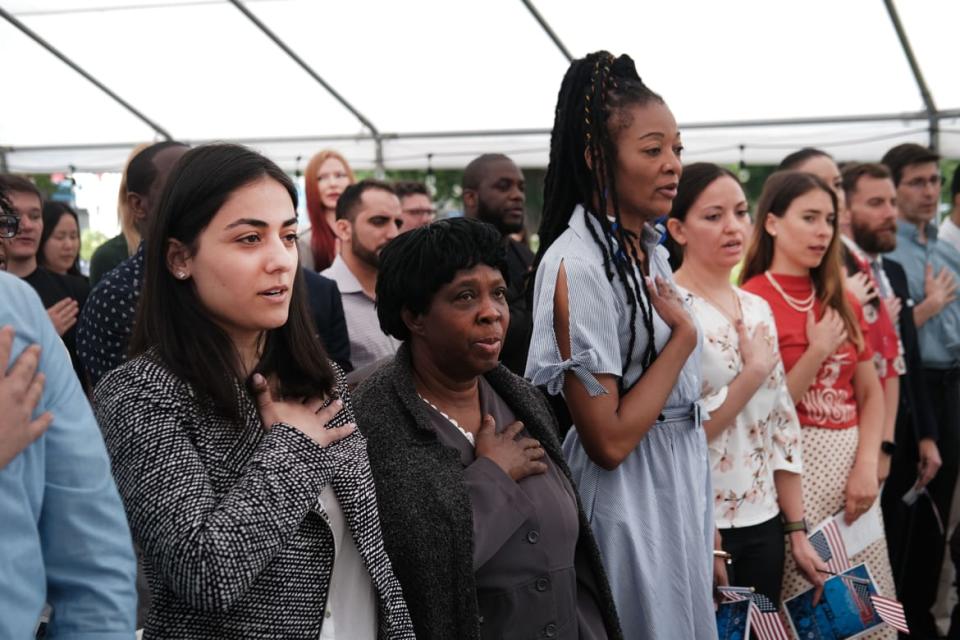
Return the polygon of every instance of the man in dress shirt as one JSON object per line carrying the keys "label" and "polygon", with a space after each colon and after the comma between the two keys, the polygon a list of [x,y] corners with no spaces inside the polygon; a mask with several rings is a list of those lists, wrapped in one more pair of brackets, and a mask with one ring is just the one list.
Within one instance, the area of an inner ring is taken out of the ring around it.
{"label": "man in dress shirt", "polygon": [[[899,263],[881,255],[897,247],[897,223],[896,190],[890,172],[884,165],[866,163],[846,166],[843,173],[843,183],[850,221],[850,240],[854,250],[870,265],[876,284],[877,292],[883,300],[899,299],[898,327],[906,363],[906,374],[901,376],[899,403],[893,449],[889,447],[880,454],[892,456],[890,471],[881,498],[888,548],[899,595],[911,629],[925,628],[929,621],[928,585],[936,584],[943,556],[930,551],[943,548],[944,541],[929,503],[925,500],[913,507],[906,506],[901,497],[914,486],[925,486],[936,476],[941,460],[936,440],[938,431],[926,385],[924,370],[913,315],[914,304],[903,268]],[[923,595],[918,601],[914,594]]]}
{"label": "man in dress shirt", "polygon": [[[960,252],[947,243],[939,241],[936,223],[941,183],[938,155],[923,146],[909,143],[896,146],[884,155],[883,162],[890,170],[895,185],[898,213],[898,232],[897,247],[889,256],[902,265],[906,274],[910,297],[914,300],[913,315],[917,327],[925,380],[939,434],[938,442],[943,466],[926,488],[944,523],[948,523],[960,457],[960,302],[956,297],[957,275],[960,271]],[[917,586],[909,596],[909,607],[923,618],[913,621],[911,628],[921,637],[936,636],[932,615],[928,612],[936,600],[939,571]],[[942,543],[930,549],[929,567],[942,563],[943,547]]]}
{"label": "man in dress shirt", "polygon": [[394,189],[388,183],[368,179],[347,187],[339,198],[336,209],[335,231],[340,241],[340,252],[330,267],[320,274],[336,281],[341,294],[350,343],[351,363],[361,379],[379,361],[392,356],[399,346],[399,342],[381,331],[375,305],[375,294],[380,252],[387,243],[398,235],[403,224],[402,207]]}
{"label": "man in dress shirt", "polygon": [[484,154],[471,161],[465,169],[462,181],[464,215],[494,225],[501,234],[507,251],[508,306],[510,311],[510,322],[501,354],[502,363],[517,375],[524,376],[532,328],[532,320],[526,297],[526,281],[535,257],[525,243],[516,241],[512,236],[524,232],[525,210],[525,178],[519,167],[508,157],[502,154]]}
{"label": "man in dress shirt", "polygon": [[[126,515],[111,474],[110,462],[94,416],[64,348],[36,293],[12,275],[0,273],[0,358],[0,404],[16,393],[20,402],[11,408],[5,405],[0,420],[0,596],[0,638],[33,638],[44,602],[51,604],[52,614],[45,636],[49,638],[133,639],[136,608],[135,561]],[[16,392],[16,379],[35,367],[45,378],[39,399],[22,389]],[[11,438],[19,441],[11,448]]]}

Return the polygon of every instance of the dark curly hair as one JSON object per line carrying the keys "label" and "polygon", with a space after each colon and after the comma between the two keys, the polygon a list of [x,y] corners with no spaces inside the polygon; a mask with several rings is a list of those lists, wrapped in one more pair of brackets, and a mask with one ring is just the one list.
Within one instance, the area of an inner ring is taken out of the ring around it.
{"label": "dark curly hair", "polygon": [[377,312],[381,328],[387,334],[404,341],[410,339],[410,333],[400,314],[404,308],[414,314],[422,314],[428,310],[435,294],[443,286],[453,280],[458,272],[483,264],[499,270],[506,281],[508,277],[506,254],[500,233],[491,225],[473,219],[460,217],[441,220],[403,234],[393,240],[382,250],[376,288]]}

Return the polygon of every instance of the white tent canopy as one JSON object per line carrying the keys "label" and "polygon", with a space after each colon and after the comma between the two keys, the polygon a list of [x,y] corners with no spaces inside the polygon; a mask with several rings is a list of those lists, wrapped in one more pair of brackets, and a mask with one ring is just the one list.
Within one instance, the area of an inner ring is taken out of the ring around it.
{"label": "white tent canopy", "polygon": [[[644,80],[665,97],[680,123],[689,160],[773,162],[804,144],[823,147],[840,159],[875,159],[899,141],[934,142],[946,156],[960,156],[960,88],[950,43],[960,19],[960,3],[955,0],[904,0],[894,5],[930,97],[925,100],[884,0],[771,0],[640,2],[535,0],[536,8],[525,0],[351,0],[0,0],[0,43],[6,99],[0,102],[0,165],[22,172],[119,170],[134,144],[169,136],[192,143],[213,140],[241,141],[260,149],[291,170],[321,148],[336,147],[357,167],[422,168],[460,167],[481,151],[503,151],[525,166],[545,166],[557,90],[569,60],[534,15],[534,10],[575,58],[600,48],[632,55]],[[39,38],[152,122],[148,124],[44,47]],[[931,115],[939,128],[931,137]]]}

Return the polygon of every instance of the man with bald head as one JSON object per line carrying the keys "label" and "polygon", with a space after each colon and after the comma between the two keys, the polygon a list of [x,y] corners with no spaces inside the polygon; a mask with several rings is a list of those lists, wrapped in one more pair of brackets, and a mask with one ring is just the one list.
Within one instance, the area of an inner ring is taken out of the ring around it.
{"label": "man with bald head", "polygon": [[511,235],[524,231],[525,208],[525,180],[521,170],[510,158],[502,154],[484,154],[471,161],[465,169],[462,182],[464,210],[464,215],[493,225],[502,235],[506,250],[508,273],[504,274],[508,282],[508,304],[510,312],[510,322],[501,355],[502,363],[513,372],[520,376],[524,375],[532,327],[532,321],[525,293],[526,281],[535,257],[526,244],[514,240]]}

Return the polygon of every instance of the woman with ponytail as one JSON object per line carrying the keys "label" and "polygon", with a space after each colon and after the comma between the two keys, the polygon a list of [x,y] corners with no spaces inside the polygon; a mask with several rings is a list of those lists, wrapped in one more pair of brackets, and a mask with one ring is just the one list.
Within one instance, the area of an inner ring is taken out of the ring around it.
{"label": "woman with ponytail", "polygon": [[338,152],[331,150],[325,150],[314,155],[308,163],[304,173],[306,203],[310,226],[302,232],[299,243],[300,261],[303,267],[320,272],[331,266],[338,252],[338,239],[333,229],[335,218],[336,203],[346,187],[356,182],[355,176],[346,159]]}
{"label": "woman with ponytail", "polygon": [[626,638],[683,638],[693,640],[716,637],[711,588],[714,527],[706,444],[699,413],[699,331],[673,286],[666,252],[652,221],[670,212],[682,169],[680,136],[673,115],[662,99],[642,82],[631,59],[601,51],[572,62],[560,88],[552,135],[534,293],[534,331],[525,375],[554,395],[562,393],[575,424],[564,439],[564,453],[580,491],[586,515],[596,535]]}

